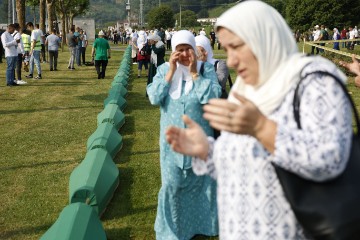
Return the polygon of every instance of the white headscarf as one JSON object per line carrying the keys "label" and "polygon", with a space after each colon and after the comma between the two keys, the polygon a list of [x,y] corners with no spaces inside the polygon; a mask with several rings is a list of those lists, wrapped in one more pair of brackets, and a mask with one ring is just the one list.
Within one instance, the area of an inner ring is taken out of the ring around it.
{"label": "white headscarf", "polygon": [[[148,40],[152,40],[156,42],[155,47],[158,48],[165,46],[163,45],[165,44],[161,41],[161,37],[160,36],[156,34],[153,34],[148,36]],[[151,60],[157,68],[157,55],[152,49],[151,56]]]}
{"label": "white headscarf", "polygon": [[336,28],[332,29],[334,30],[333,40],[338,40],[337,37],[338,34],[340,34],[338,29]]}
{"label": "white headscarf", "polygon": [[[299,52],[295,41],[291,31],[283,18],[275,9],[261,1],[251,0],[242,2],[225,12],[217,21],[217,27],[225,27],[241,38],[250,48],[257,59],[259,64],[259,75],[258,84],[255,86],[245,84],[242,78],[238,76],[232,90],[244,96],[253,102],[260,110],[264,114],[268,116],[279,107],[294,84],[298,83],[300,79],[300,73],[305,66],[313,61],[320,62],[335,66],[329,61],[319,57],[304,57]],[[338,71],[339,78],[345,80],[346,78],[344,74]],[[238,102],[230,93],[229,101]]]}
{"label": "white headscarf", "polygon": [[195,37],[196,45],[197,46],[203,47],[207,53],[207,62],[212,63],[210,64],[214,65],[216,61],[217,60],[213,58],[213,54],[214,55],[210,44],[210,40],[205,36],[203,35],[199,35]]}
{"label": "white headscarf", "polygon": [[[179,99],[181,95],[182,89],[182,81],[186,81],[184,91],[186,95],[190,92],[193,87],[193,82],[192,77],[189,70],[189,67],[181,64],[177,63],[177,69],[173,76],[171,86],[169,90],[169,94],[172,99]],[[172,47],[172,51],[175,52],[178,45],[183,44],[188,44],[196,51],[195,39],[192,33],[186,30],[181,30],[174,34],[171,40]],[[197,67],[198,73],[201,66],[201,62],[199,60],[197,63]]]}

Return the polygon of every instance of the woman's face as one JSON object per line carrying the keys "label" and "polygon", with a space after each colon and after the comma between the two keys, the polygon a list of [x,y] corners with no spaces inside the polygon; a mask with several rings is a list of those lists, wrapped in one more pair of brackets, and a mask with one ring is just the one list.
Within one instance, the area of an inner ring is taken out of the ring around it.
{"label": "woman's face", "polygon": [[206,62],[207,60],[207,54],[206,50],[202,47],[201,46],[197,46],[198,56],[198,60],[201,61]]}
{"label": "woman's face", "polygon": [[192,45],[185,44],[181,44],[177,46],[176,47],[176,51],[179,52],[180,52],[179,59],[179,63],[185,66],[189,66],[190,64],[190,50],[194,49],[190,46]]}
{"label": "woman's face", "polygon": [[227,64],[229,68],[234,68],[238,76],[242,77],[245,83],[253,86],[257,84],[259,80],[259,64],[257,59],[248,45],[239,37],[232,32],[224,28],[220,28],[218,31],[219,40],[224,49],[227,54]]}

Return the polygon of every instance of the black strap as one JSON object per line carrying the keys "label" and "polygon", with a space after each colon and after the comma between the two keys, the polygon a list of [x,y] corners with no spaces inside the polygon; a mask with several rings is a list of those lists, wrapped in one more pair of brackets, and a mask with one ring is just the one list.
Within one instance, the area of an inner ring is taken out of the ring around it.
{"label": "black strap", "polygon": [[204,67],[205,63],[203,61],[201,64],[200,71],[200,73],[203,77],[204,71]]}
{"label": "black strap", "polygon": [[229,73],[228,79],[230,88],[232,88],[233,84],[232,81],[231,76]]}
{"label": "black strap", "polygon": [[351,104],[355,120],[357,127],[357,134],[360,138],[360,120],[358,112],[356,106],[345,85],[338,77],[331,73],[323,71],[315,71],[317,72],[312,72],[307,74],[303,77],[300,80],[295,90],[293,104],[293,108],[295,120],[299,129],[301,129],[300,114],[300,98],[299,93],[301,82],[309,76],[309,75],[316,74],[326,75],[331,77],[338,83],[348,99]]}
{"label": "black strap", "polygon": [[217,72],[217,71],[219,60],[217,60],[216,62],[215,60],[214,69],[215,67],[215,72]]}

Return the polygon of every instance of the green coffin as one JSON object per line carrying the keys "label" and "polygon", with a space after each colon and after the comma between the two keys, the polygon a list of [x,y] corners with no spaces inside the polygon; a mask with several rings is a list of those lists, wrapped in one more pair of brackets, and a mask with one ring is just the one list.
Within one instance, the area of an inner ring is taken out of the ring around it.
{"label": "green coffin", "polygon": [[100,217],[105,210],[107,205],[110,201],[119,183],[119,171],[113,160],[106,150],[101,148],[99,148],[88,151],[83,161],[75,168],[71,174],[69,184],[69,203],[75,203],[80,202],[85,203],[93,207]]}
{"label": "green coffin", "polygon": [[111,87],[111,89],[109,91],[109,95],[113,95],[119,93],[120,93],[120,95],[124,98],[126,97],[128,92],[126,88],[120,83],[117,84]]}
{"label": "green coffin", "polygon": [[128,84],[128,78],[123,77],[121,78],[114,78],[114,80],[111,85],[112,86],[113,86],[120,83],[121,84],[126,88],[127,88]]}
{"label": "green coffin", "polygon": [[103,111],[97,115],[97,121],[99,126],[102,123],[108,122],[114,125],[117,130],[118,130],[124,125],[125,121],[125,116],[123,112],[121,112],[117,104],[107,104]]}
{"label": "green coffin", "polygon": [[123,143],[122,137],[115,128],[113,124],[109,123],[105,122],[107,123],[102,123],[98,126],[96,130],[89,138],[87,142],[87,150],[89,151],[98,148],[103,148],[107,150],[113,158],[115,157],[118,152],[121,148]]}
{"label": "green coffin", "polygon": [[114,95],[109,95],[104,101],[104,108],[109,104],[114,104],[118,105],[119,109],[122,111],[124,110],[127,105],[127,103],[125,99],[119,94],[121,93],[118,93]]}
{"label": "green coffin", "polygon": [[51,227],[39,240],[93,240],[107,240],[106,235],[100,220],[97,214],[93,208],[85,204],[81,203],[74,203],[65,207],[54,224]]}

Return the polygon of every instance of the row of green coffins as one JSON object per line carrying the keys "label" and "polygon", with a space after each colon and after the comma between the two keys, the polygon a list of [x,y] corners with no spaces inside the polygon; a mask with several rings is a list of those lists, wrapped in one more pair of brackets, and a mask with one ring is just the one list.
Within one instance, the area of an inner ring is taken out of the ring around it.
{"label": "row of green coffins", "polygon": [[111,86],[108,97],[104,102],[104,110],[98,114],[97,120],[98,126],[96,130],[89,138],[87,142],[87,153],[83,161],[75,168],[71,174],[69,184],[69,205],[63,209],[57,220],[45,234],[41,238],[41,240],[102,240],[107,238],[99,217],[103,214],[119,183],[119,171],[113,160],[122,147],[123,142],[122,137],[118,131],[125,124],[125,116],[123,111],[126,106],[126,100],[128,81],[131,69],[131,47],[128,47],[125,51],[122,62]]}

